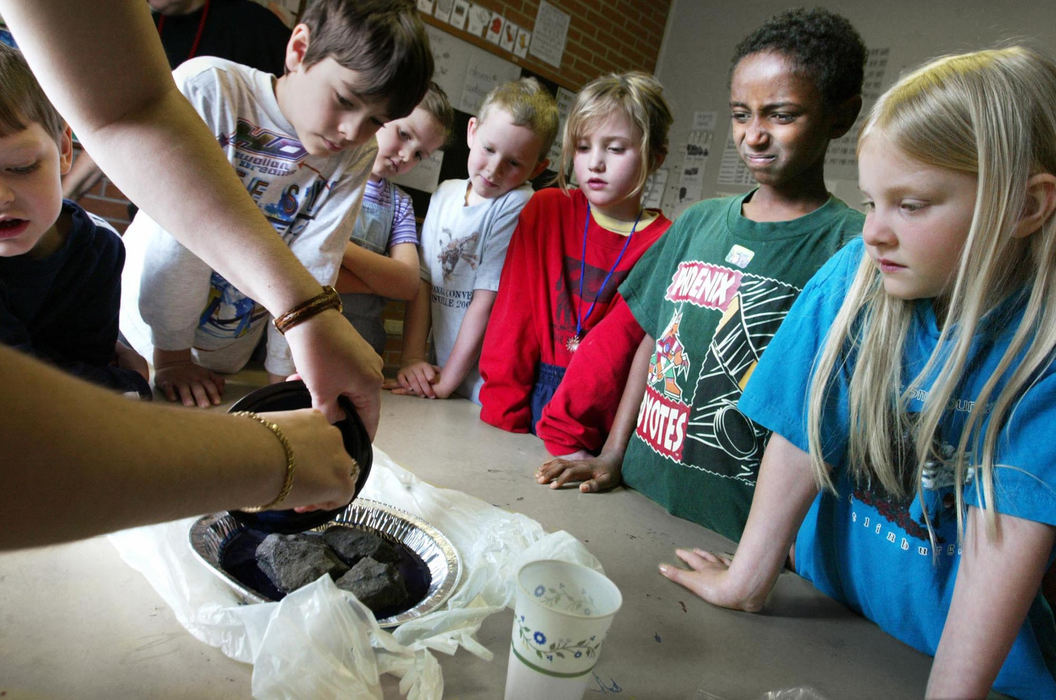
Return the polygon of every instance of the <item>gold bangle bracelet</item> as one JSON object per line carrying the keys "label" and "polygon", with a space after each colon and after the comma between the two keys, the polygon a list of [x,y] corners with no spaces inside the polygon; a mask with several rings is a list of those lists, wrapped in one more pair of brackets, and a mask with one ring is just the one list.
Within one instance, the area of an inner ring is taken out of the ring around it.
{"label": "gold bangle bracelet", "polygon": [[232,414],[249,418],[259,423],[267,428],[274,434],[281,444],[284,450],[286,459],[286,468],[284,482],[276,498],[263,506],[241,508],[244,512],[254,513],[272,509],[286,499],[292,489],[296,464],[292,448],[288,440],[277,424],[266,420],[256,413],[248,411],[240,411]]}
{"label": "gold bangle bracelet", "polygon": [[323,286],[323,292],[297,305],[272,321],[276,329],[282,334],[291,328],[309,319],[322,312],[332,308],[342,312],[342,302],[339,294],[333,286]]}

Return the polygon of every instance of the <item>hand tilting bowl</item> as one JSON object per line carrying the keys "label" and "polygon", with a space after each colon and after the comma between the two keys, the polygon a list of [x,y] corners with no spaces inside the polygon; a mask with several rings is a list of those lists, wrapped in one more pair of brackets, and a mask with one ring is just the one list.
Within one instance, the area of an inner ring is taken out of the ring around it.
{"label": "hand tilting bowl", "polygon": [[[271,532],[289,534],[312,529],[333,520],[335,515],[345,510],[348,505],[332,510],[319,510],[300,513],[292,509],[264,511],[253,513],[237,510],[230,514],[245,527]],[[302,381],[297,380],[268,385],[252,392],[234,403],[228,412],[249,411],[259,413],[310,408],[312,404],[310,393]],[[353,499],[362,490],[371,469],[373,454],[369,435],[350,401],[341,396],[340,403],[346,414],[345,418],[336,424],[342,434],[345,449],[358,465],[359,469]]]}

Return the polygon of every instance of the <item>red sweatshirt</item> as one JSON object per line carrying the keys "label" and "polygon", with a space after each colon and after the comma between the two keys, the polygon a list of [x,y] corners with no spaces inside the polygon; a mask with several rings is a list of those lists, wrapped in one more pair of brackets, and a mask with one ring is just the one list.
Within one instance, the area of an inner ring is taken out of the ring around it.
{"label": "red sweatshirt", "polygon": [[[497,296],[486,331],[479,367],[484,381],[480,394],[482,421],[512,432],[528,432],[531,420],[530,399],[540,362],[567,368],[565,377],[536,427],[551,453],[566,454],[577,449],[597,450],[605,440],[625,384],[627,370],[643,334],[616,291],[640,256],[667,230],[671,222],[661,215],[629,238],[602,228],[591,218],[588,226],[585,261],[581,260],[584,227],[588,214],[588,203],[581,191],[550,188],[536,192],[522,211],[505,260]],[[577,317],[581,324],[581,344],[576,353],[585,355],[574,363],[566,342],[576,333]],[[588,333],[613,310],[623,310],[612,323],[606,324],[603,334]],[[601,293],[599,289],[627,241],[627,248]],[[583,272],[582,300],[579,296],[581,268]]]}

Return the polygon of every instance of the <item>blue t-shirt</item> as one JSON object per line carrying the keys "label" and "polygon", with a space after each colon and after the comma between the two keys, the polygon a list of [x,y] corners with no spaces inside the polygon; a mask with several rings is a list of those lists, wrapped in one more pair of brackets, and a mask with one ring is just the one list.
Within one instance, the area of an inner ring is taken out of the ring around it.
{"label": "blue t-shirt", "polygon": [[[821,435],[827,462],[832,466],[837,496],[825,491],[814,500],[796,539],[796,570],[823,592],[843,602],[907,644],[933,656],[937,648],[951,600],[960,556],[951,469],[942,462],[956,449],[965,419],[984,382],[992,375],[1023,309],[1008,303],[985,320],[971,350],[968,366],[973,368],[952,399],[933,450],[939,457],[935,471],[926,475],[922,498],[894,499],[866,484],[852,483],[847,467],[848,408],[846,398],[848,372],[838,375],[826,406]],[[810,281],[790,311],[752,377],[738,406],[742,412],[806,451],[806,403],[812,366],[864,253],[862,241],[854,241],[832,259]],[[1024,396],[1009,419],[995,454],[995,504],[1000,513],[1056,525],[1056,441],[1050,428],[1056,415],[1056,369],[1048,368]],[[994,684],[994,689],[1016,697],[1056,698],[1052,659],[1056,656],[1056,627],[1051,610],[1039,594]],[[917,301],[905,353],[905,377],[915,377],[937,345],[939,330],[929,300]],[[927,394],[927,384],[910,400],[909,413],[921,411]],[[981,503],[974,480],[965,487],[965,500],[976,507]],[[921,508],[926,508],[935,535],[932,540]]]}

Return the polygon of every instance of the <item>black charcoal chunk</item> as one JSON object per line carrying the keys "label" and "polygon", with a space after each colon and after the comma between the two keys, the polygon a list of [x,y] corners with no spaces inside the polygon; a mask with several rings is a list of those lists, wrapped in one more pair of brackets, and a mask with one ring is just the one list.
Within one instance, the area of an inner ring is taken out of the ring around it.
{"label": "black charcoal chunk", "polygon": [[403,576],[394,564],[379,562],[368,556],[363,558],[343,575],[335,581],[337,587],[351,592],[372,611],[407,608],[408,594]]}
{"label": "black charcoal chunk", "polygon": [[347,565],[354,565],[364,557],[369,557],[379,562],[394,563],[399,561],[400,557],[399,551],[392,543],[373,533],[344,526],[334,526],[327,529],[323,534],[323,539]]}
{"label": "black charcoal chunk", "polygon": [[335,578],[347,572],[347,567],[327,546],[320,536],[303,534],[292,535],[270,534],[256,548],[257,563],[260,569],[278,589],[287,593],[315,580],[327,572]]}

